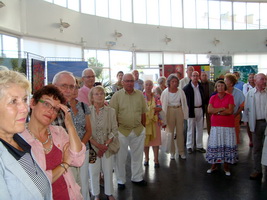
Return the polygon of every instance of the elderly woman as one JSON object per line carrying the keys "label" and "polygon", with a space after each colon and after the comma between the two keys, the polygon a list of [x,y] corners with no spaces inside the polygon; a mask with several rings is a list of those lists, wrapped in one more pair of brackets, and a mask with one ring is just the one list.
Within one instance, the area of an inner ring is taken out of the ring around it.
{"label": "elderly woman", "polygon": [[114,158],[113,152],[109,147],[115,138],[118,137],[118,130],[115,112],[113,108],[105,106],[105,92],[103,86],[97,86],[92,88],[89,94],[89,98],[91,105],[89,108],[91,112],[92,137],[90,137],[90,141],[94,149],[97,153],[97,158],[95,163],[89,163],[89,167],[91,192],[95,196],[95,200],[100,200],[99,196],[100,192],[100,173],[102,169],[104,176],[104,191],[106,195],[109,200],[114,200],[113,193],[114,193],[113,182],[113,169],[114,163],[113,156]]}
{"label": "elderly woman", "polygon": [[83,165],[80,167],[71,167],[71,169],[76,181],[79,185],[81,187],[81,191],[84,199],[86,200],[90,199],[89,192],[89,173],[88,169],[89,165],[89,146],[88,142],[91,135],[91,128],[90,115],[89,117],[90,111],[88,105],[84,103],[77,100],[78,95],[79,83],[77,79],[76,80],[76,85],[72,96],[69,102],[71,113],[72,118],[77,132],[79,137],[82,142],[86,147],[86,151],[85,158]]}
{"label": "elderly woman", "polygon": [[[25,130],[22,134],[23,136],[32,147],[32,150],[36,156],[38,162],[49,178],[52,183],[53,198],[54,200],[61,199],[82,199],[79,185],[76,183],[71,171],[67,169],[71,166],[81,167],[85,158],[85,147],[81,142],[73,123],[70,111],[66,105],[64,105],[65,99],[63,95],[55,85],[48,85],[38,90],[34,93],[30,103],[31,113],[30,120]],[[63,127],[50,125],[57,116],[60,109],[65,113],[65,123],[68,134]]]}
{"label": "elderly woman", "polygon": [[0,73],[0,148],[0,199],[15,199],[13,200],[22,199],[32,200],[39,199],[52,199],[51,185],[45,174],[36,162],[33,156],[31,147],[23,138],[16,133],[22,132],[25,128],[25,124],[28,113],[27,97],[30,91],[30,84],[24,75],[17,72],[6,70],[2,70]]}
{"label": "elderly woman", "polygon": [[245,97],[242,91],[234,87],[238,80],[237,79],[235,75],[230,73],[227,73],[224,78],[224,81],[227,87],[227,93],[232,94],[234,98],[234,113],[233,113],[235,117],[234,119],[235,123],[235,127],[236,137],[237,144],[240,144],[240,140],[239,136],[240,132],[240,124],[241,116],[240,114],[244,108],[244,105]]}
{"label": "elderly woman", "polygon": [[112,86],[112,92],[114,92],[114,93],[118,91],[123,88],[122,82],[122,78],[124,74],[123,71],[119,71],[117,74],[117,76],[116,76],[118,81],[114,84]]}
{"label": "elderly woman", "polygon": [[[178,147],[179,156],[183,159],[186,159],[185,153],[184,140],[183,128],[184,126],[184,119],[188,119],[188,108],[187,104],[186,97],[183,90],[182,89],[178,89],[179,84],[179,80],[176,75],[171,74],[167,79],[167,84],[168,88],[167,88],[162,92],[161,96],[162,108],[163,110],[166,115],[167,127],[168,131],[172,134],[172,138],[173,138],[171,145],[171,159],[174,159],[175,152],[175,147],[174,142],[176,142]],[[174,133],[174,130],[176,130],[176,133]]]}
{"label": "elderly woman", "polygon": [[166,89],[166,78],[163,76],[159,78],[158,81],[159,86],[155,88],[155,93],[159,95],[160,97],[161,95],[162,91]]}
{"label": "elderly woman", "polygon": [[229,167],[229,163],[232,164],[236,163],[238,159],[237,156],[237,151],[236,138],[234,126],[234,117],[233,113],[234,109],[234,97],[230,94],[226,93],[227,87],[225,83],[221,80],[216,82],[215,87],[217,94],[213,95],[209,101],[208,110],[209,113],[212,114],[211,119],[211,132],[209,136],[207,153],[206,155],[206,159],[208,163],[212,164],[211,168],[206,173],[211,173],[218,169],[217,164],[224,163],[224,169],[226,177],[231,175]]}
{"label": "elderly woman", "polygon": [[143,93],[147,104],[148,110],[146,113],[146,132],[145,145],[144,149],[145,157],[144,166],[148,166],[149,164],[149,147],[151,146],[153,147],[154,157],[154,166],[155,168],[159,168],[159,162],[158,157],[159,149],[159,145],[161,145],[161,135],[160,128],[161,125],[159,113],[162,110],[161,105],[160,96],[153,93],[152,90],[153,86],[153,82],[150,80],[146,80],[144,84],[145,91]]}

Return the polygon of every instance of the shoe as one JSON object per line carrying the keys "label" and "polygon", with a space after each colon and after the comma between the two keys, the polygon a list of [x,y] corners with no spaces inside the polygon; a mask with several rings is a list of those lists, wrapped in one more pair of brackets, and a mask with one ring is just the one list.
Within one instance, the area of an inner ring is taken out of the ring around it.
{"label": "shoe", "polygon": [[216,171],[217,171],[217,167],[215,168],[211,168],[207,170],[207,173],[210,174]]}
{"label": "shoe", "polygon": [[175,160],[175,154],[171,153],[170,159],[173,160]]}
{"label": "shoe", "polygon": [[184,160],[186,159],[186,156],[183,154],[178,156],[180,157],[180,158]]}
{"label": "shoe", "polygon": [[112,195],[106,195],[107,199],[108,200],[115,200],[114,196]]}
{"label": "shoe", "polygon": [[196,148],[196,152],[197,151],[201,153],[206,153],[206,150],[203,148]]}
{"label": "shoe", "polygon": [[160,166],[160,164],[159,163],[155,163],[154,166],[154,168],[159,168]]}
{"label": "shoe", "polygon": [[120,190],[124,190],[125,188],[125,184],[118,184],[118,189]]}
{"label": "shoe", "polygon": [[148,183],[144,180],[140,181],[137,182],[133,181],[131,182],[139,186],[146,186],[147,184]]}
{"label": "shoe", "polygon": [[190,154],[194,153],[193,152],[192,148],[188,148],[190,149],[187,149],[187,152]]}
{"label": "shoe", "polygon": [[149,166],[149,165],[148,161],[144,161],[144,166]]}
{"label": "shoe", "polygon": [[254,172],[250,174],[250,179],[253,180],[257,180],[262,178],[262,173],[256,172]]}
{"label": "shoe", "polygon": [[231,176],[231,175],[230,171],[226,171],[224,170],[226,176]]}

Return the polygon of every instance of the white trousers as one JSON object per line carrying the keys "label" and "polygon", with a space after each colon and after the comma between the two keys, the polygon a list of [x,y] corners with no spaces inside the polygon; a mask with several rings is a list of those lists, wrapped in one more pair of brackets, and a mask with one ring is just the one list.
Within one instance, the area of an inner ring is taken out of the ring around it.
{"label": "white trousers", "polygon": [[194,134],[196,131],[196,147],[199,148],[203,148],[203,125],[204,127],[203,120],[203,112],[202,108],[195,108],[195,118],[188,118],[187,123],[188,123],[187,134],[187,140],[186,145],[187,149],[191,148],[193,149],[195,141],[195,137]]}
{"label": "white trousers", "polygon": [[120,184],[125,184],[126,180],[126,163],[128,152],[128,146],[130,147],[131,161],[131,175],[132,173],[131,180],[137,182],[144,180],[143,179],[143,168],[142,164],[143,158],[144,143],[145,135],[145,127],[144,129],[140,135],[138,136],[132,131],[127,137],[123,135],[123,134],[119,132],[120,149],[115,157],[116,163],[116,170],[117,182]]}
{"label": "white trousers", "polygon": [[80,167],[71,167],[72,172],[75,179],[77,183],[81,188],[81,192],[84,200],[90,200],[89,189],[89,173],[88,169],[89,165],[89,151],[88,149],[85,153],[85,159],[83,165]]}
{"label": "white trousers", "polygon": [[113,171],[114,161],[114,157],[113,155],[108,158],[104,155],[101,158],[97,157],[96,162],[93,164],[89,163],[90,184],[91,192],[94,196],[96,196],[100,194],[100,172],[103,172],[104,176],[104,191],[106,195],[113,195],[114,191],[113,184]]}

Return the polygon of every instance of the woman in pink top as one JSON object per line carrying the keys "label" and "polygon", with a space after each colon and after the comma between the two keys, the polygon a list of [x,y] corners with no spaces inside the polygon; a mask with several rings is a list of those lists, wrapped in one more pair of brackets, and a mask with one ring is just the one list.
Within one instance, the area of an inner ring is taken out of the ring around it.
{"label": "woman in pink top", "polygon": [[225,175],[229,176],[231,175],[229,167],[229,163],[232,164],[238,161],[237,150],[235,130],[234,117],[233,113],[234,107],[234,99],[232,95],[225,92],[227,89],[227,87],[223,80],[216,81],[215,88],[218,94],[213,95],[210,99],[208,107],[208,113],[212,114],[211,119],[211,132],[209,136],[207,153],[206,155],[206,159],[208,163],[212,164],[211,168],[206,173],[211,173],[216,170],[218,170],[217,164],[224,163],[224,167]]}
{"label": "woman in pink top", "polygon": [[[83,163],[85,156],[85,146],[82,144],[74,126],[71,115],[67,106],[63,105],[65,102],[63,95],[54,85],[48,85],[35,92],[30,102],[31,114],[30,120],[25,131],[21,134],[31,146],[37,161],[43,170],[45,170],[52,184],[53,198],[55,200],[78,200],[82,199],[80,188],[76,183],[70,169],[69,171],[68,169],[70,165],[80,167]],[[49,125],[55,120],[60,109],[64,110],[65,116],[65,122],[68,135],[63,127]]]}

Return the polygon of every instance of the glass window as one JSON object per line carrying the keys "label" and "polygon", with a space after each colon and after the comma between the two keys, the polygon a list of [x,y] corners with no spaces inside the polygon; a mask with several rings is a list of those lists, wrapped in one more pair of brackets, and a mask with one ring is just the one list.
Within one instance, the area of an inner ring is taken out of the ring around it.
{"label": "glass window", "polygon": [[182,4],[182,0],[171,0],[171,20],[172,24],[171,22],[172,27],[183,27],[183,13]]}
{"label": "glass window", "polygon": [[146,1],[142,0],[133,0],[133,13],[134,11],[133,15],[134,19],[133,18],[134,23],[137,23],[146,24]]}
{"label": "glass window", "polygon": [[18,52],[19,50],[18,45],[19,47],[18,42],[19,42],[18,38],[10,36],[4,35],[2,37],[3,41],[3,45],[4,55],[6,57],[15,58],[13,57],[17,58],[18,56]]}
{"label": "glass window", "polygon": [[122,9],[121,10],[121,20],[128,22],[132,22],[133,21],[132,18],[132,0],[122,0],[121,3],[121,8],[124,8]]}
{"label": "glass window", "polygon": [[198,64],[197,61],[197,54],[185,54],[186,65],[187,64]]}
{"label": "glass window", "polygon": [[267,3],[260,3],[260,29],[267,29],[267,11],[266,13],[267,7]]}
{"label": "glass window", "polygon": [[68,8],[76,11],[79,11],[79,2],[81,1],[77,0],[68,0]]}
{"label": "glass window", "polygon": [[221,29],[228,30],[232,30],[232,4],[233,3],[229,2],[222,1],[221,4],[221,10],[220,14],[221,20]]}
{"label": "glass window", "polygon": [[142,53],[136,52],[136,68],[149,68],[149,54],[147,53]]}
{"label": "glass window", "polygon": [[234,16],[233,14],[234,20],[233,18],[234,24],[234,30],[245,30],[246,28],[246,3],[238,2],[233,2],[233,12]]}
{"label": "glass window", "polygon": [[170,0],[159,0],[159,9],[160,7],[159,12],[160,12],[159,14],[160,20],[159,24],[163,26],[171,26],[171,11],[170,13],[171,9]]}
{"label": "glass window", "polygon": [[207,54],[198,54],[197,57],[197,64],[209,64],[209,59]]}
{"label": "glass window", "polygon": [[160,76],[160,70],[158,69],[138,69],[139,73],[140,80],[141,78],[144,81],[148,80],[152,80],[154,84],[154,86],[156,86],[155,84],[157,84],[157,81]]}
{"label": "glass window", "polygon": [[247,3],[247,29],[259,29],[259,3]]}
{"label": "glass window", "polygon": [[164,53],[164,64],[183,64],[184,62],[184,54],[180,53],[181,54],[177,53],[172,53],[166,52],[168,53]]}
{"label": "glass window", "polygon": [[54,4],[61,5],[59,6],[66,7],[67,6],[66,1],[67,0],[54,0]]}
{"label": "glass window", "polygon": [[162,53],[151,53],[149,54],[150,58],[150,61],[149,59],[150,64],[150,68],[159,67],[159,65],[162,65]]}
{"label": "glass window", "polygon": [[158,0],[147,0],[147,24],[158,25],[159,25],[159,11]]}
{"label": "glass window", "polygon": [[108,18],[108,0],[97,0],[95,1],[96,5],[96,15],[99,16]]}
{"label": "glass window", "polygon": [[209,29],[220,29],[220,1],[209,1]]}
{"label": "glass window", "polygon": [[109,18],[120,20],[121,19],[120,14],[121,9],[120,4],[121,6],[120,1],[121,0],[109,0]]}
{"label": "glass window", "polygon": [[197,1],[196,1],[197,23],[197,28],[200,29],[207,29],[208,27],[208,4],[207,0],[199,0]]}
{"label": "glass window", "polygon": [[184,28],[196,28],[196,9],[195,0],[185,0],[187,1],[183,1],[184,5]]}
{"label": "glass window", "polygon": [[81,12],[84,13],[88,14],[95,15],[95,0],[81,0]]}

